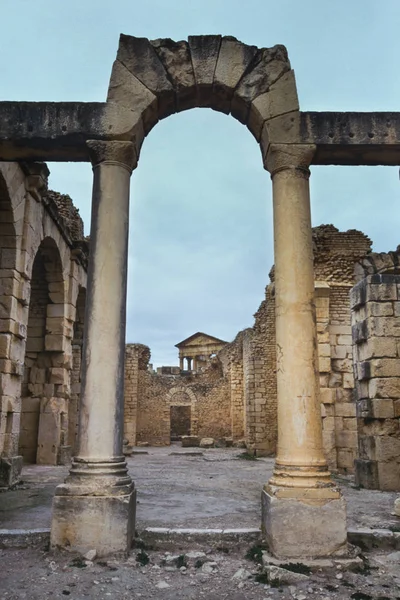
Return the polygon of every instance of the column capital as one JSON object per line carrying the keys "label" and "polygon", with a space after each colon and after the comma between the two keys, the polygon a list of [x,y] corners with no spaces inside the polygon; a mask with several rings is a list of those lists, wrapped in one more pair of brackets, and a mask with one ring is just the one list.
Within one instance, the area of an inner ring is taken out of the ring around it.
{"label": "column capital", "polygon": [[270,172],[272,179],[277,172],[288,170],[295,170],[297,173],[307,179],[310,174],[309,168],[316,150],[316,145],[308,144],[271,144],[268,151],[264,164],[265,168]]}
{"label": "column capital", "polygon": [[88,149],[90,160],[94,168],[101,164],[117,164],[123,166],[131,173],[137,164],[137,156],[134,144],[132,142],[124,141],[111,141],[87,140],[86,144]]}

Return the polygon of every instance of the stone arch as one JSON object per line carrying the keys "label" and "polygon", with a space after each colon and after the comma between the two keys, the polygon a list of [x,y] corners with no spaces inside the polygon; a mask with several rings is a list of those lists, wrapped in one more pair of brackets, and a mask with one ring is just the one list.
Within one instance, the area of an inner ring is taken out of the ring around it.
{"label": "stone arch", "polygon": [[63,464],[68,459],[67,455],[69,377],[68,358],[65,354],[69,325],[65,317],[66,295],[66,285],[60,252],[56,242],[50,237],[45,237],[39,246],[32,264],[30,287],[29,312],[26,339],[24,374],[21,393],[22,401],[21,429],[19,443],[20,452],[26,462],[35,462],[43,464]]}
{"label": "stone arch", "polygon": [[175,386],[169,390],[166,396],[164,421],[166,422],[169,434],[168,433],[168,438],[170,438],[172,433],[171,424],[171,413],[174,407],[190,407],[190,435],[196,435],[198,423],[197,406],[197,399],[192,389],[185,386]]}
{"label": "stone arch", "polygon": [[107,101],[132,109],[137,115],[137,121],[133,131],[138,155],[144,138],[157,122],[173,113],[197,107],[207,107],[231,115],[245,124],[260,144],[264,159],[275,132],[284,128],[289,138],[297,128],[299,107],[295,80],[285,46],[279,45],[269,48],[259,48],[245,44],[230,36],[209,35],[201,36],[190,36],[187,41],[174,41],[170,39],[149,40],[121,34],[116,61],[114,63],[108,93]]}
{"label": "stone arch", "polygon": [[75,319],[73,327],[72,350],[71,389],[68,410],[68,444],[71,448],[72,454],[74,454],[77,448],[78,421],[79,411],[79,404],[81,388],[81,375],[82,353],[84,333],[86,294],[86,288],[79,286],[78,294],[75,305]]}

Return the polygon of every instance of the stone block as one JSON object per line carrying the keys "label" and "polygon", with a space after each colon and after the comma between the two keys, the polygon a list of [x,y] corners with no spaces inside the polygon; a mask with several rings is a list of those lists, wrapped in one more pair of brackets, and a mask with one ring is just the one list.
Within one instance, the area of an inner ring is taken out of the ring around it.
{"label": "stone block", "polygon": [[210,106],[212,103],[212,89],[215,70],[221,44],[222,37],[219,35],[203,35],[199,36],[189,36],[188,41],[197,89],[197,106]]}
{"label": "stone block", "polygon": [[180,41],[176,42],[170,39],[160,39],[151,42],[169,77],[173,84],[176,93],[177,111],[184,110],[196,106],[196,85],[189,45],[186,41]]}
{"label": "stone block", "polygon": [[[214,76],[214,97],[213,108],[219,110],[228,114],[231,109],[231,102],[235,88],[247,70],[257,51],[257,47],[244,44],[231,36],[224,36],[222,40]],[[239,107],[236,107],[236,111],[240,114]]]}
{"label": "stone block", "polygon": [[[258,141],[259,141],[263,124],[266,120],[293,111],[299,110],[299,105],[295,80],[294,71],[288,71],[281,76],[276,82],[270,86],[268,91],[259,95],[252,100],[248,118],[248,127]],[[282,61],[276,61],[274,66],[282,68]]]}
{"label": "stone block", "polygon": [[393,463],[397,460],[400,460],[400,439],[393,436],[376,436],[375,439],[375,457],[378,462],[389,462]]}
{"label": "stone block", "polygon": [[321,388],[320,393],[320,395],[321,403],[326,404],[333,404],[335,401],[335,390],[330,388]]}
{"label": "stone block", "polygon": [[212,438],[203,438],[200,440],[200,444],[199,444],[201,448],[210,448],[214,447],[214,439]]}
{"label": "stone block", "polygon": [[392,358],[396,357],[397,353],[397,343],[395,338],[377,337],[372,337],[368,339],[366,343],[359,346],[359,356],[361,361],[367,360],[371,358],[375,358],[386,357]]}
{"label": "stone block", "polygon": [[393,301],[397,300],[397,287],[395,282],[391,283],[380,283],[376,284],[372,283],[367,286],[367,302],[375,301],[378,302],[382,302]]}
{"label": "stone block", "polygon": [[370,380],[368,388],[369,390],[369,398],[385,398],[400,399],[400,377],[392,377],[390,378],[375,378]]}
{"label": "stone block", "polygon": [[400,491],[400,463],[393,461],[388,462],[377,462],[379,485],[379,489],[383,491]]}
{"label": "stone block", "polygon": [[335,406],[335,415],[339,417],[355,417],[356,415],[356,404],[354,403],[342,402],[344,403],[336,403]]}
{"label": "stone block", "polygon": [[64,495],[64,486],[58,486],[53,501],[53,507],[50,544],[52,548],[63,548],[84,554],[95,548],[98,558],[121,552],[126,554],[130,551],[135,532],[136,494],[136,490],[132,490],[129,494],[113,495]]}
{"label": "stone block", "polygon": [[16,484],[21,480],[21,474],[23,463],[23,456],[18,456],[6,457],[4,456],[0,458],[0,488],[4,487],[7,488]]}
{"label": "stone block", "polygon": [[356,453],[354,450],[341,448],[337,452],[337,466],[339,469],[343,469],[347,472],[354,472],[354,462]]}
{"label": "stone block", "polygon": [[322,357],[320,356],[318,360],[319,371],[322,373],[329,373],[331,370],[331,359],[328,357]]}
{"label": "stone block", "polygon": [[356,431],[343,430],[341,431],[336,431],[336,444],[338,448],[352,448],[356,449],[358,446],[358,435]]}
{"label": "stone block", "polygon": [[362,320],[352,325],[352,342],[355,344],[359,344],[368,340],[369,334],[367,320]]}
{"label": "stone block", "polygon": [[394,418],[394,403],[393,399],[385,398],[375,398],[370,400],[370,405],[371,407],[369,416],[378,419],[389,419]]}
{"label": "stone block", "polygon": [[369,361],[370,367],[370,377],[400,377],[400,358],[374,358]]}
{"label": "stone block", "polygon": [[365,304],[366,300],[367,292],[366,293],[367,287],[367,283],[365,279],[357,283],[350,291],[350,308],[353,310]]}
{"label": "stone block", "polygon": [[379,489],[379,485],[378,466],[376,460],[371,460],[355,459],[355,481],[356,485],[362,488],[369,489]]}
{"label": "stone block", "polygon": [[352,389],[354,388],[354,377],[352,373],[344,373],[343,376],[343,388]]}
{"label": "stone block", "polygon": [[182,436],[181,439],[182,447],[199,447],[200,443],[200,440],[199,436],[192,435],[190,436]]}
{"label": "stone block", "polygon": [[175,112],[175,92],[172,84],[167,75],[166,71],[153,46],[148,39],[121,34],[119,46],[117,54],[117,60],[121,62],[128,70],[133,75],[157,97],[158,101],[158,114],[159,118],[163,118]]}
{"label": "stone block", "polygon": [[278,558],[289,558],[296,559],[325,557],[345,548],[347,539],[345,502],[343,498],[314,502],[310,499],[303,501],[299,498],[285,498],[279,497],[264,489],[262,493],[262,530],[266,537],[270,552]]}
{"label": "stone block", "polygon": [[392,302],[367,302],[367,316],[393,316],[394,312]]}

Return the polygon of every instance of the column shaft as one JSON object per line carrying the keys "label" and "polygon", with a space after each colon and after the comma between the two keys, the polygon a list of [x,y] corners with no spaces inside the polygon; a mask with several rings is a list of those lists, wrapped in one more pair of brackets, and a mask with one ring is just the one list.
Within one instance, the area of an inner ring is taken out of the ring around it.
{"label": "column shaft", "polygon": [[89,141],[88,146],[93,165],[94,176],[87,298],[82,369],[82,392],[79,416],[78,452],[65,483],[58,486],[54,497],[51,536],[51,545],[65,547],[83,553],[95,548],[99,556],[129,550],[135,530],[136,492],[122,452],[123,431],[124,375],[129,199],[130,176],[135,155],[131,142],[107,142]]}
{"label": "column shaft", "polygon": [[308,173],[303,170],[292,168],[278,171],[273,176],[275,279],[275,300],[276,322],[278,415],[278,444],[275,473],[272,482],[281,485],[306,485],[314,484],[308,476],[314,477],[316,471],[324,478],[329,477],[322,447],[322,433],[319,382],[314,294],[314,274]]}
{"label": "column shaft", "polygon": [[122,456],[123,420],[123,399],[127,268],[130,174],[126,167],[120,164],[100,163],[94,167],[93,204],[91,230],[90,264],[88,279],[88,293],[85,321],[85,340],[83,353],[81,405],[80,409],[78,457],[84,459],[88,458],[107,459]]}
{"label": "column shaft", "polygon": [[314,295],[314,277],[309,189],[309,165],[316,147],[275,145],[270,148],[266,163],[273,179],[276,329],[277,359],[278,445],[274,473],[262,492],[262,525],[271,552],[280,558],[321,557],[343,550],[347,540],[345,503],[330,477],[323,451]]}

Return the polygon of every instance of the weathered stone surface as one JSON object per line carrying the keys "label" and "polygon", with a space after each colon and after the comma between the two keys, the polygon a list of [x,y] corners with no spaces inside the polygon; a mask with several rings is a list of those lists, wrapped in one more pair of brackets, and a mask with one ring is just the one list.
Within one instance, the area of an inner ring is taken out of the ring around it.
{"label": "weathered stone surface", "polygon": [[119,46],[117,54],[117,59],[140,81],[158,98],[158,114],[159,118],[163,118],[176,111],[175,98],[175,93],[172,85],[168,78],[166,71],[155,50],[155,49],[147,38],[138,38],[121,34]]}
{"label": "weathered stone surface", "polygon": [[251,103],[259,96],[269,91],[271,86],[286,72],[290,70],[290,65],[285,46],[278,45],[271,48],[263,48],[258,50],[251,65],[240,81],[234,93],[231,111],[233,116],[239,119],[242,123],[247,123]]}
{"label": "weathered stone surface", "polygon": [[172,82],[176,93],[176,104],[178,112],[196,106],[196,85],[190,51],[188,42],[184,41],[180,41],[176,42],[170,39],[158,39],[151,42],[164,66],[169,78]]}
{"label": "weathered stone surface", "polygon": [[248,127],[258,141],[260,140],[262,129],[265,121],[274,117],[298,110],[299,110],[299,105],[295,80],[294,71],[289,71],[283,75],[277,82],[270,87],[268,91],[258,96],[251,102],[247,122]]}
{"label": "weathered stone surface", "polygon": [[307,502],[292,498],[278,498],[263,490],[262,495],[262,528],[265,533],[270,551],[278,558],[313,558],[329,556],[345,548],[347,539],[345,502],[343,498],[314,502],[309,498]]}
{"label": "weathered stone surface", "polygon": [[289,585],[295,585],[302,582],[308,581],[309,577],[306,575],[301,573],[297,573],[287,569],[273,565],[267,565],[264,570],[268,577],[268,581],[273,587]]}
{"label": "weathered stone surface", "polygon": [[134,136],[141,116],[124,106],[115,103],[51,102],[0,102],[0,160],[11,161],[27,160],[74,161],[89,161],[85,140],[91,139],[114,140],[131,140]]}
{"label": "weathered stone surface", "polygon": [[256,55],[257,49],[255,46],[249,46],[240,42],[235,38],[227,36],[222,38],[221,46],[215,71],[213,84],[214,94],[213,108],[222,112],[229,113],[231,109],[231,102],[235,88]]}
{"label": "weathered stone surface", "polygon": [[197,89],[197,106],[211,106],[212,102],[212,90],[216,66],[221,44],[222,37],[219,35],[206,35],[202,36],[189,36],[188,41]]}
{"label": "weathered stone surface", "polygon": [[107,98],[107,102],[112,102],[120,104],[128,108],[141,115],[143,123],[143,138],[138,130],[137,137],[137,144],[140,148],[145,133],[149,132],[158,120],[158,102],[157,97],[126,68],[120,61],[116,60],[113,65]]}
{"label": "weathered stone surface", "polygon": [[396,153],[400,140],[400,114],[393,112],[341,112],[302,112],[301,117],[301,137],[303,143],[315,143],[318,148],[312,164],[333,164],[354,165],[358,164],[373,165],[397,165]]}
{"label": "weathered stone surface", "polygon": [[200,445],[200,438],[197,436],[192,436],[182,436],[181,440],[182,444],[182,447],[199,447]]}
{"label": "weathered stone surface", "polygon": [[202,438],[200,441],[200,447],[203,448],[210,448],[214,447],[214,439],[212,438]]}
{"label": "weathered stone surface", "polygon": [[400,517],[400,498],[397,498],[394,503],[394,512],[396,515]]}
{"label": "weathered stone surface", "polygon": [[98,557],[120,552],[126,553],[130,550],[135,530],[136,489],[129,494],[119,495],[56,495],[53,501],[53,510],[51,534],[51,547],[70,547],[83,554],[95,549]]}

